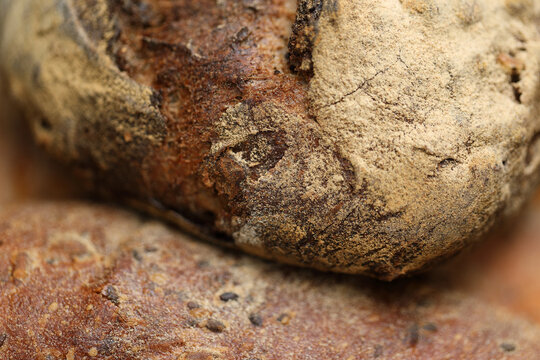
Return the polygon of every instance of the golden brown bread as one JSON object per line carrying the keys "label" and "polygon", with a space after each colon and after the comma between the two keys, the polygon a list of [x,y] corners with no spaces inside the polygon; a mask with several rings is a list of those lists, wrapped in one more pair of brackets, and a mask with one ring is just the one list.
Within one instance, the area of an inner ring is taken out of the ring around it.
{"label": "golden brown bread", "polygon": [[2,0],[3,25],[0,64],[8,76],[12,92],[28,111],[36,136],[53,154],[84,170],[90,182],[138,207],[166,217],[201,236],[273,259],[330,270],[365,274],[390,279],[425,268],[471,244],[502,218],[516,213],[540,179],[540,125],[538,121],[540,36],[536,25],[540,11],[537,1],[473,0],[195,0],[86,1],[80,0]]}
{"label": "golden brown bread", "polygon": [[0,359],[239,359],[499,359],[514,358],[535,360],[540,352],[540,327],[517,317],[503,308],[466,293],[437,276],[388,284],[350,276],[324,274],[277,265],[233,253],[196,242],[162,225],[107,206],[73,203],[34,203],[1,208],[0,217]]}

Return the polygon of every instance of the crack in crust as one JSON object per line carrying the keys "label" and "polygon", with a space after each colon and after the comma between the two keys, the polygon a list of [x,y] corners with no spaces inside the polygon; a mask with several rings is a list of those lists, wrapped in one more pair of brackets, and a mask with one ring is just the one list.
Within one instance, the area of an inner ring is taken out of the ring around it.
{"label": "crack in crust", "polygon": [[317,24],[323,8],[324,0],[299,0],[295,23],[293,24],[292,31],[288,46],[289,52],[288,57],[291,70],[309,78],[313,75],[312,51],[314,46],[318,31]]}

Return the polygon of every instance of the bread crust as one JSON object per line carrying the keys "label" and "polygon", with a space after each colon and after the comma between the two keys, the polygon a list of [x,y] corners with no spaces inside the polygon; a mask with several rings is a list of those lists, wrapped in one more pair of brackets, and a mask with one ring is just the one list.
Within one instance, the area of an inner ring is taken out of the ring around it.
{"label": "bread crust", "polygon": [[[384,321],[376,323],[371,320],[365,320],[369,317],[365,313],[364,325],[373,328],[377,334],[381,332],[377,327],[395,329],[396,338],[402,336],[395,341],[390,350],[385,349],[386,344],[378,339],[374,345],[364,339],[362,344],[366,347],[366,357],[370,359],[370,349],[374,358],[377,353],[380,358],[390,359],[394,356],[394,351],[407,353],[407,340],[415,342],[417,333],[419,347],[415,352],[415,356],[420,358],[432,355],[437,359],[438,353],[431,353],[430,347],[435,345],[427,345],[421,343],[433,341],[432,334],[437,333],[436,337],[447,337],[447,341],[456,341],[455,345],[460,346],[460,340],[465,346],[465,339],[470,343],[481,340],[474,336],[469,339],[467,335],[470,329],[466,329],[458,340],[449,335],[449,330],[454,324],[448,323],[441,327],[435,316],[428,315],[422,310],[434,304],[433,300],[442,291],[441,298],[446,300],[434,302],[437,309],[443,302],[451,310],[456,312],[456,317],[467,316],[463,300],[459,300],[458,305],[450,300],[449,293],[458,294],[451,299],[467,299],[466,303],[475,304],[470,311],[477,311],[478,308],[487,306],[490,312],[500,312],[509,318],[511,323],[523,321],[514,317],[518,314],[538,324],[540,323],[540,308],[537,300],[540,293],[540,284],[536,281],[539,265],[536,257],[540,246],[538,239],[540,221],[540,213],[534,209],[521,219],[520,231],[514,232],[515,237],[509,238],[504,236],[498,240],[494,239],[484,243],[474,253],[450,263],[444,268],[429,276],[420,279],[383,286],[367,280],[346,280],[345,288],[356,289],[353,294],[345,293],[349,296],[365,295],[372,300],[367,305],[368,309],[374,302],[376,305],[368,313],[386,312],[391,308],[394,316],[383,316]],[[21,205],[7,209],[5,203],[6,197],[2,196],[0,201],[2,209],[6,212],[13,211],[8,219],[0,215],[0,224],[12,224],[19,229],[15,232],[6,232],[0,231],[2,244],[9,244],[4,247],[0,245],[0,252],[5,252],[17,258],[16,253],[29,253],[33,256],[41,256],[49,260],[53,258],[49,249],[54,248],[54,258],[71,258],[73,252],[81,256],[88,244],[85,240],[83,245],[78,245],[79,239],[76,235],[92,229],[102,229],[105,233],[118,225],[124,230],[112,232],[117,234],[122,232],[124,236],[130,237],[130,229],[136,232],[143,226],[138,217],[132,227],[130,220],[133,216],[108,207],[97,207],[73,203],[41,204],[37,206],[33,204]],[[4,171],[0,172],[0,182],[2,189],[7,190],[11,189],[10,184],[16,185],[15,189],[4,194],[10,200],[40,197],[63,196],[73,195],[74,185],[66,186],[66,180],[61,172],[49,162],[44,161],[42,154],[34,151],[25,132],[13,131],[19,117],[13,112],[8,118],[6,113],[0,113],[0,126],[2,130],[0,134],[0,164],[12,164]],[[49,293],[49,288],[57,289],[48,295],[46,304],[33,306],[34,311],[38,312],[56,308],[54,316],[48,318],[48,322],[59,322],[66,321],[65,312],[57,313],[58,309],[67,305],[71,306],[79,301],[66,294],[66,288],[68,293],[72,290],[76,297],[86,298],[81,292],[82,284],[70,281],[66,281],[63,288],[57,278],[69,277],[69,273],[79,270],[78,265],[71,265],[70,261],[61,264],[50,261],[45,266],[55,265],[54,271],[44,270],[40,276],[33,271],[40,271],[44,268],[35,268],[26,280],[25,285],[18,281],[18,293],[16,297],[26,304],[30,301],[38,303],[43,300],[42,294]],[[66,340],[62,338],[48,342],[48,337],[38,344],[42,352],[48,353],[50,360],[65,352],[67,357],[72,350],[73,356],[80,353],[89,357],[90,352],[96,358],[107,358],[106,351],[120,351],[118,347],[114,347],[114,339],[105,337],[103,341],[99,340],[93,343],[87,338],[82,342],[75,344],[68,342],[66,346],[57,344]],[[296,288],[301,284],[308,284],[313,279],[313,284],[323,277],[323,283],[319,286],[326,286],[344,280],[341,276],[324,275],[301,271],[302,274],[310,274],[297,281],[286,274],[294,273],[294,269],[283,267],[265,265],[258,261],[254,261],[254,265],[243,264],[238,275],[254,273],[254,269],[258,272],[275,272],[282,273],[276,278],[266,279],[273,282],[267,286],[276,287],[275,283],[281,284],[291,280]],[[0,349],[0,358],[5,357],[3,352],[11,351],[12,358],[39,358],[38,351],[27,343],[29,337],[24,336],[17,342],[3,349],[4,344],[20,336],[4,330],[4,325],[15,328],[14,319],[10,322],[4,321],[5,307],[4,313],[0,312],[0,341],[4,341]],[[243,305],[239,315],[243,320],[242,324],[252,326],[256,329],[260,327],[266,327],[281,318],[280,322],[273,325],[287,326],[291,325],[296,326],[288,333],[289,337],[299,328],[295,323],[297,317],[291,318],[282,313],[289,310],[279,308],[275,309],[276,315],[267,317],[259,312],[250,312],[246,320],[241,316],[242,311],[249,312],[249,306]],[[521,358],[527,358],[527,349],[524,352],[522,343],[512,335],[498,340],[502,341],[497,344],[502,354],[515,355]],[[235,286],[229,287],[225,283],[223,291],[209,291],[214,295],[213,299],[225,306],[235,304],[233,293],[239,297],[235,301],[245,301],[243,293]],[[325,316],[332,314],[332,319],[340,318],[338,312],[345,311],[348,316],[350,308],[345,309],[340,307],[331,309],[326,305],[321,312],[321,306],[313,306],[315,314],[310,317],[319,324]],[[137,276],[144,283],[145,276],[140,275],[148,271],[154,271],[152,261],[144,251],[141,255],[134,244],[135,250],[133,256],[135,260],[147,261],[151,260],[149,264],[137,269]],[[107,306],[110,301],[118,302],[120,306],[124,306],[120,300],[121,296],[116,289],[105,287],[105,301],[94,303],[100,306]],[[305,291],[305,287],[301,287],[303,291],[303,298],[308,294],[322,302],[325,293],[321,289]],[[38,330],[32,329],[27,334],[33,333],[36,337],[46,332],[52,325],[46,325],[42,322],[36,326]],[[191,357],[195,356],[193,353],[209,357],[208,348],[196,350],[192,347],[185,351]],[[182,240],[186,236],[180,235],[175,235],[171,231],[171,241],[178,246],[178,242],[191,244],[194,240]],[[180,308],[196,309],[195,302],[185,298],[181,305],[174,305]],[[0,300],[4,305],[5,299],[2,292],[9,287],[5,281],[7,277],[2,277],[0,284]],[[36,240],[43,229],[47,229],[46,233],[52,235],[44,244]],[[180,266],[184,261],[183,254],[174,252],[166,256],[180,256],[174,260],[175,266]],[[52,273],[61,274],[57,276],[51,275],[51,279],[46,282],[29,281],[30,278],[37,279]],[[89,260],[88,267],[95,270],[101,268],[102,264],[99,260]],[[223,253],[226,258],[238,260],[233,254],[213,249],[210,254]],[[328,295],[333,303],[337,303],[340,295],[346,292],[340,291]],[[18,226],[26,220],[30,221],[35,232]],[[101,232],[97,230],[90,233],[99,234],[91,237],[91,242],[100,244],[99,237]],[[103,242],[111,242],[115,247],[118,242],[113,235],[105,238]],[[57,241],[57,235],[63,232],[71,235],[63,235],[69,241]],[[147,343],[153,343],[154,339],[163,339],[156,331],[155,337],[147,337]],[[109,358],[124,359],[126,354],[119,353],[109,356]],[[28,216],[32,209],[22,212],[22,208],[34,207],[38,212]],[[72,217],[67,222],[64,215],[77,213],[77,220]],[[276,298],[284,295],[279,291],[274,291],[270,298]],[[478,351],[467,358],[482,358],[481,352]],[[220,330],[219,323],[211,323],[211,329]],[[145,326],[140,326],[135,328],[130,328],[133,336],[135,332]],[[28,300],[24,294],[40,294]],[[186,282],[182,287],[189,289],[194,285],[187,284],[188,280],[184,278]],[[31,221],[34,216],[42,218],[39,223]],[[145,234],[151,233],[157,236],[156,231],[146,229]],[[341,356],[341,353],[331,353],[329,358]],[[102,330],[91,330],[87,332],[103,334]],[[25,322],[27,330],[35,322]],[[194,252],[206,252],[205,246]],[[157,244],[164,247],[170,246],[166,242]],[[139,232],[131,237],[140,237],[144,235]],[[69,334],[73,333],[63,328],[63,334]],[[211,278],[219,278],[209,273],[206,273]],[[391,350],[400,346],[404,347],[400,350]],[[27,289],[35,287],[32,291],[22,289],[23,286]],[[221,297],[230,300],[222,303]],[[124,253],[130,253],[126,248],[122,248]],[[25,268],[25,264],[21,262],[18,266]],[[151,244],[153,240],[149,239],[145,244]],[[298,302],[297,306],[301,307],[304,302]],[[241,289],[250,289],[244,284]],[[81,348],[78,352],[70,348]],[[130,284],[137,284],[136,278]],[[19,238],[19,230],[24,232]],[[413,300],[406,298],[412,294]],[[303,349],[295,349],[298,354]],[[503,344],[505,349],[514,350],[504,352]],[[27,316],[29,312],[25,311],[23,316]],[[255,338],[263,336],[256,333]],[[281,343],[284,339],[280,339],[275,341]],[[27,241],[19,240],[24,236]],[[33,239],[37,242],[28,241],[28,239]],[[72,244],[66,247],[61,244]],[[162,264],[161,258],[156,261]],[[166,299],[163,304],[159,305],[165,307]],[[115,255],[110,254],[103,259]],[[57,309],[53,303],[59,304]],[[210,331],[203,327],[202,331]],[[230,331],[226,327],[223,332]],[[5,96],[0,96],[1,102]],[[106,253],[101,247],[101,253]],[[22,219],[19,223],[15,219]],[[294,298],[293,293],[288,295]],[[382,301],[385,305],[379,306]],[[145,247],[141,245],[138,250]],[[439,309],[432,311],[438,313]],[[242,279],[250,278],[249,275]],[[328,352],[323,354],[328,357]],[[8,108],[6,103],[4,110]],[[171,286],[179,286],[177,283]],[[353,316],[357,312],[353,310]],[[118,328],[115,332],[121,332]],[[80,250],[71,251],[75,248]],[[121,212],[123,216],[118,217]],[[62,225],[56,221],[63,222]],[[23,272],[17,271],[19,275]],[[351,306],[350,302],[345,304]],[[227,262],[226,266],[231,265]]]}
{"label": "bread crust", "polygon": [[403,359],[503,359],[516,356],[522,359],[533,359],[540,351],[540,329],[498,307],[449,285],[440,278],[403,281],[387,284],[351,276],[324,274],[277,265],[237,254],[195,241],[163,225],[108,206],[70,202],[58,203],[34,203],[4,207],[0,211],[0,340],[0,357],[8,359],[199,359]]}
{"label": "bread crust", "polygon": [[[373,1],[361,0],[323,1],[301,0],[191,1],[61,1],[3,0],[7,15],[3,22],[1,65],[8,75],[13,92],[28,109],[37,139],[56,155],[86,173],[88,179],[97,188],[138,207],[171,219],[197,235],[268,258],[333,271],[365,274],[389,280],[427,268],[476,241],[501,218],[516,213],[538,182],[538,88],[539,32],[534,24],[539,9],[535,2],[475,1]],[[31,26],[20,29],[23,17]]]}

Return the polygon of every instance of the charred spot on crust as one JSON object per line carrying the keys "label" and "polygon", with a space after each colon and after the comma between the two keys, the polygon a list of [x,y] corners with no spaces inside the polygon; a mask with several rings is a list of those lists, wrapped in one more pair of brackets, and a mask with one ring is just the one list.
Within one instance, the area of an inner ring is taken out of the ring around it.
{"label": "charred spot on crust", "polygon": [[138,262],[142,262],[143,261],[143,257],[141,255],[138,251],[134,249],[133,251],[132,249],[132,255],[134,259]]}
{"label": "charred spot on crust", "polygon": [[152,6],[149,2],[141,0],[109,0],[110,4],[120,9],[124,13],[130,17],[132,24],[137,25],[144,27],[158,26],[163,20],[154,10]]}
{"label": "charred spot on crust", "polygon": [[522,90],[520,85],[521,79],[521,74],[525,68],[524,62],[517,58],[514,53],[502,53],[497,57],[497,61],[508,74],[509,76],[509,82],[512,88],[513,93],[515,100],[518,104],[521,104]]}
{"label": "charred spot on crust", "polygon": [[242,158],[250,170],[246,171],[253,177],[258,178],[262,172],[268,171],[275,167],[278,162],[282,159],[288,147],[286,143],[285,135],[285,131],[262,131],[256,134],[251,135],[243,142],[234,146],[231,150],[235,153],[240,153]]}
{"label": "charred spot on crust", "polygon": [[102,292],[103,297],[104,297],[112,303],[117,306],[121,305],[120,304],[118,293],[114,287],[110,285],[108,285]]}
{"label": "charred spot on crust", "polygon": [[48,131],[52,130],[52,125],[50,121],[47,118],[43,117],[42,117],[39,122],[40,127],[44,130]]}
{"label": "charred spot on crust", "polygon": [[312,51],[318,31],[317,26],[323,7],[323,0],[300,0],[298,3],[298,8],[295,22],[292,29],[292,34],[289,40],[288,49],[289,49],[288,60],[290,65],[291,71],[298,73],[309,78],[313,76]]}
{"label": "charred spot on crust", "polygon": [[116,342],[112,337],[108,337],[103,340],[102,340],[97,349],[99,354],[101,354],[105,356],[108,356],[113,355],[114,347],[115,349]]}

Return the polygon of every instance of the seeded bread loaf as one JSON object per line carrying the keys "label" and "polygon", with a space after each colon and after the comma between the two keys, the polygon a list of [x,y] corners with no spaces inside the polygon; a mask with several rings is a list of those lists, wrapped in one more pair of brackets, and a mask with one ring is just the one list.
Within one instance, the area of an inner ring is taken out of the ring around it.
{"label": "seeded bread loaf", "polygon": [[97,0],[1,0],[0,65],[9,81],[12,92],[27,111],[37,138],[50,152],[79,169],[94,186],[143,210],[169,218],[194,234],[266,257],[321,269],[369,275],[389,279],[420,270],[451,255],[478,239],[496,222],[516,212],[538,183],[540,160],[539,82],[540,37],[537,25],[540,3],[528,0],[234,0],[128,1]]}
{"label": "seeded bread loaf", "polygon": [[25,205],[2,207],[0,214],[0,358],[14,360],[53,359],[261,359],[505,359],[511,357],[534,360],[540,352],[540,327],[511,315],[505,310],[455,289],[440,281],[414,280],[387,284],[351,276],[324,274],[277,265],[237,254],[192,240],[162,225],[107,206],[78,203],[32,203]]}

